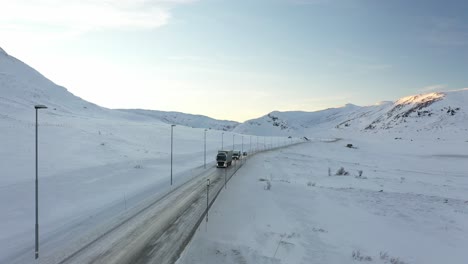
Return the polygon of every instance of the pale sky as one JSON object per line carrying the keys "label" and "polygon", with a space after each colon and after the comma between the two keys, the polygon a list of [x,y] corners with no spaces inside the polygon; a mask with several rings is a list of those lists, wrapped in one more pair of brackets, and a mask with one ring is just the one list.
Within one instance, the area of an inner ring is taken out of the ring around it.
{"label": "pale sky", "polygon": [[370,105],[383,100],[395,100],[400,97],[425,92],[468,88],[468,1],[408,0],[377,1],[371,0],[93,0],[0,0],[0,48],[28,64],[56,83],[65,87],[79,97],[108,108],[137,108],[203,114],[214,118],[241,121],[261,116],[275,110],[295,110],[312,111],[347,104]]}

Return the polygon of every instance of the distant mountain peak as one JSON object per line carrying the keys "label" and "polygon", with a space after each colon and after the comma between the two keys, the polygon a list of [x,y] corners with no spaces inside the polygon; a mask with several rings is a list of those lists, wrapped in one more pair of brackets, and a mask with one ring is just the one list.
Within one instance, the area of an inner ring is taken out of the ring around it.
{"label": "distant mountain peak", "polygon": [[442,99],[445,95],[444,93],[440,92],[435,92],[433,93],[421,94],[404,97],[396,101],[396,105],[416,104],[426,103],[429,102],[433,102]]}
{"label": "distant mountain peak", "polygon": [[345,108],[349,108],[360,107],[356,105],[351,103],[348,103],[344,105]]}
{"label": "distant mountain peak", "polygon": [[0,55],[8,55],[4,50],[0,47]]}
{"label": "distant mountain peak", "polygon": [[262,135],[292,135],[299,136],[310,135],[310,133],[323,132],[329,133],[343,131],[379,132],[388,131],[399,133],[415,132],[417,133],[425,131],[432,133],[458,133],[468,131],[468,112],[465,108],[468,97],[468,88],[454,91],[436,92],[407,96],[394,101],[384,101],[373,105],[360,107],[352,104],[347,104],[337,108],[333,108],[312,112],[291,111],[287,112],[273,112],[257,119],[249,120],[235,128],[234,132]]}

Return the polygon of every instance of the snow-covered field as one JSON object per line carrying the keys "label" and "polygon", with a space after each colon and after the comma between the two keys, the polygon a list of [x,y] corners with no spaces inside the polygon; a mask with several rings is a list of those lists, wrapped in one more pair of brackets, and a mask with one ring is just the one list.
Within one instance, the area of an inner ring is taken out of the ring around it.
{"label": "snow-covered field", "polygon": [[[193,263],[338,263],[405,263],[438,264],[442,263],[461,264],[468,262],[468,139],[396,139],[388,135],[369,135],[365,138],[348,136],[341,140],[319,140],[278,151],[259,154],[249,161],[231,181],[230,188],[220,194],[210,211],[209,225],[202,224],[178,264]],[[334,174],[342,167],[350,174],[339,176]],[[352,144],[357,148],[346,148],[346,144]]]}
{"label": "snow-covered field", "polygon": [[[41,254],[46,255],[57,248],[48,248],[46,242],[65,235],[78,226],[82,232],[95,232],[95,228],[116,217],[155,193],[165,193],[171,190],[170,181],[170,126],[160,123],[141,122],[111,118],[107,120],[102,119],[56,115],[52,112],[43,111],[40,115],[39,140],[39,209],[41,248]],[[0,122],[2,148],[0,150],[0,164],[2,171],[0,182],[0,261],[23,255],[30,255],[33,259],[34,237],[34,132],[33,120],[25,121]],[[204,156],[204,130],[177,126],[174,129],[174,148],[173,165],[174,187],[203,172]],[[207,135],[207,168],[213,167],[215,154],[221,147],[221,131],[208,130]],[[224,132],[224,146],[232,149],[233,133]],[[244,150],[250,152],[250,137],[244,136]],[[236,148],[242,149],[241,136],[237,134]],[[97,222],[96,218],[104,213],[105,217]],[[65,244],[71,241],[61,241]],[[56,241],[52,245],[57,246]]]}

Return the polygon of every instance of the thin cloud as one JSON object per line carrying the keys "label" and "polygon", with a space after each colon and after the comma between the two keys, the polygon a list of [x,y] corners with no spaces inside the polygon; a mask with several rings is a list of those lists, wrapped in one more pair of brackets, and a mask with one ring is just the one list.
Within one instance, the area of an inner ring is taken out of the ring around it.
{"label": "thin cloud", "polygon": [[444,90],[449,86],[445,84],[434,84],[436,85],[431,85],[423,87],[417,90],[420,92],[431,92]]}
{"label": "thin cloud", "polygon": [[468,46],[468,24],[464,21],[458,19],[452,18],[436,17],[438,18],[432,18],[431,25],[431,31],[427,32],[425,36],[426,40],[433,44],[440,46]]}
{"label": "thin cloud", "polygon": [[287,1],[294,4],[307,5],[325,4],[332,2],[329,0],[289,0]]}
{"label": "thin cloud", "polygon": [[0,31],[13,29],[27,31],[41,31],[61,33],[67,32],[80,33],[99,30],[114,29],[150,29],[165,26],[171,17],[170,9],[175,5],[193,2],[190,0],[134,0],[93,1],[71,0],[66,1],[56,0],[21,0],[11,1],[0,0]]}

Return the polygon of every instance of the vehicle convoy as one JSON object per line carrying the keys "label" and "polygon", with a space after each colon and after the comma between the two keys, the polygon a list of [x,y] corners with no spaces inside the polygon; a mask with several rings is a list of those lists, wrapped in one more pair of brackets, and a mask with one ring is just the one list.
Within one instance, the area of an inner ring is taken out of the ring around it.
{"label": "vehicle convoy", "polygon": [[233,155],[233,151],[231,150],[219,150],[217,155],[216,157],[217,167],[220,168],[222,167],[225,168],[229,167],[232,163]]}
{"label": "vehicle convoy", "polygon": [[237,160],[239,160],[241,158],[241,154],[240,151],[231,151],[233,152],[232,157],[232,159]]}

